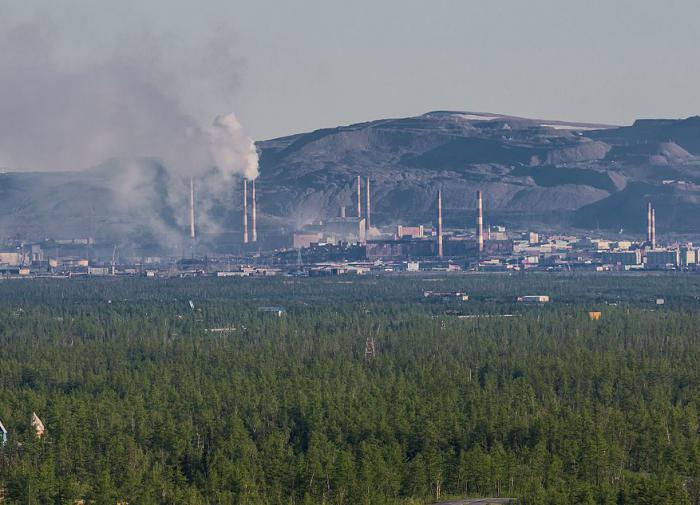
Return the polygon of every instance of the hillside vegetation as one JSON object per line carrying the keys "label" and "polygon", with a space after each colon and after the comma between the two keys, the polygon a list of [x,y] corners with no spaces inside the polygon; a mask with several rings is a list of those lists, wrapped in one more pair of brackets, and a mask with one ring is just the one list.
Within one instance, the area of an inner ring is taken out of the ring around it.
{"label": "hillside vegetation", "polygon": [[[133,504],[383,504],[428,503],[445,496],[516,496],[526,504],[700,504],[700,387],[699,278],[692,276],[555,276],[457,275],[327,280],[298,279],[48,280],[0,282],[0,419],[9,431],[8,443],[0,452],[0,487],[6,487],[8,503],[72,503],[77,497],[103,505],[123,500]],[[422,297],[425,290],[461,290],[473,296],[470,302],[441,302]],[[544,306],[524,306],[513,301],[522,294],[550,294],[553,302]],[[28,422],[35,411],[46,425],[46,436],[38,440]],[[258,309],[272,304],[286,307],[282,317]],[[375,356],[365,357],[366,338],[375,338]],[[601,309],[601,321],[590,321],[586,311]],[[655,305],[657,295],[664,296],[664,306]]]}

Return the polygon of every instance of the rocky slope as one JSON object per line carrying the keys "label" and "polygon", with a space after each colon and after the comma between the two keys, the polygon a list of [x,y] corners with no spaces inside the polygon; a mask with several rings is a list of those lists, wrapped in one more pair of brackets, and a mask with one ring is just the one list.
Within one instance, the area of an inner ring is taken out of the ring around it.
{"label": "rocky slope", "polygon": [[[355,176],[371,177],[373,185],[373,217],[376,224],[433,222],[436,189],[443,188],[447,226],[465,226],[473,221],[476,189],[484,190],[486,220],[491,223],[569,228],[625,230],[643,233],[646,200],[654,200],[660,232],[700,233],[700,222],[694,217],[700,210],[700,116],[681,120],[640,120],[626,127],[537,120],[482,113],[439,111],[416,117],[382,120],[321,130],[257,143],[261,153],[261,176],[258,182],[260,222],[268,236],[284,233],[315,219],[336,215],[341,204],[353,210]],[[84,172],[0,174],[0,237],[69,237],[89,234],[153,247],[182,243],[186,227],[186,184],[173,178],[157,160],[114,160]],[[224,239],[236,243],[241,220],[240,189],[233,180],[224,192],[215,178],[198,181],[201,231],[213,242]]]}
{"label": "rocky slope", "polygon": [[479,113],[433,112],[414,118],[377,121],[262,142],[262,181],[272,195],[268,209],[276,215],[291,216],[298,224],[319,215],[334,213],[339,205],[353,206],[353,177],[359,175],[372,177],[375,218],[380,222],[431,222],[437,188],[444,189],[447,224],[471,223],[477,189],[484,190],[487,218],[494,222],[546,224],[556,228],[569,227],[644,230],[645,200],[654,199],[659,226],[683,232],[700,230],[692,211],[700,194],[700,117],[683,120],[641,120],[628,127],[623,127],[535,120]]}

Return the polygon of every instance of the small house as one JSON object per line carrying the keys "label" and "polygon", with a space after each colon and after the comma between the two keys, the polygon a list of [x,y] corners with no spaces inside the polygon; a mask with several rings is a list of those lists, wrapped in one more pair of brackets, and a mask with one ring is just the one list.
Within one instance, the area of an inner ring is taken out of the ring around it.
{"label": "small house", "polygon": [[8,432],[0,420],[0,447],[6,445],[8,436]]}
{"label": "small house", "polygon": [[44,424],[40,419],[34,411],[31,418],[31,425],[34,429],[36,433],[37,438],[43,438],[45,434],[46,430]]}
{"label": "small house", "polygon": [[257,309],[261,312],[270,313],[277,315],[277,317],[281,317],[286,314],[286,310],[284,307],[278,306],[264,306]]}
{"label": "small house", "polygon": [[525,303],[538,303],[540,304],[547,303],[551,300],[548,295],[527,295],[525,296],[518,297],[517,301]]}

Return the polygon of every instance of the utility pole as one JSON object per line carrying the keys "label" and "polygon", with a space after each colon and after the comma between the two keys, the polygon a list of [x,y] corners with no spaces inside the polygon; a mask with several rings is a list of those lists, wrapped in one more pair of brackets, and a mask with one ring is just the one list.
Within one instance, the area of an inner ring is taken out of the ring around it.
{"label": "utility pole", "polygon": [[375,341],[373,337],[369,336],[366,340],[365,351],[365,360],[369,362],[375,357],[376,353]]}
{"label": "utility pole", "polygon": [[375,336],[377,336],[379,332],[379,324],[374,329],[370,329],[370,333],[366,339],[365,348],[365,359],[367,362],[372,361],[375,357],[377,352],[376,345]]}
{"label": "utility pole", "polygon": [[112,259],[111,266],[111,275],[114,276],[116,275],[116,258],[117,246],[116,243],[113,249]]}
{"label": "utility pole", "polygon": [[438,257],[443,258],[443,235],[442,212],[442,191],[438,189],[437,206],[437,237]]}

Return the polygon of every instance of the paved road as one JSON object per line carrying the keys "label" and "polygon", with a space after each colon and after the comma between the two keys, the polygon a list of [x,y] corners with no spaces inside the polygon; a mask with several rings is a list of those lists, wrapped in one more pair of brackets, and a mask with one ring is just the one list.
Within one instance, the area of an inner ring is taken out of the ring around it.
{"label": "paved road", "polygon": [[514,502],[514,498],[481,498],[477,499],[465,499],[453,501],[444,502],[440,502],[434,505],[490,505],[509,504]]}

